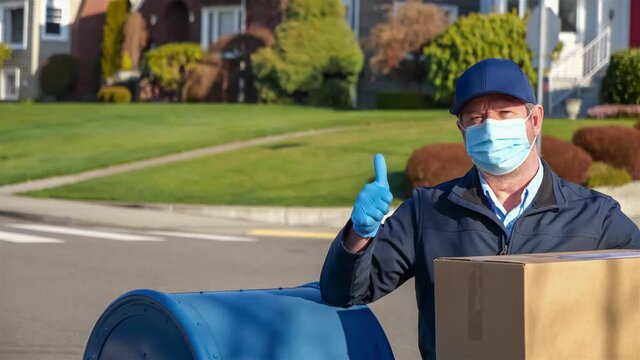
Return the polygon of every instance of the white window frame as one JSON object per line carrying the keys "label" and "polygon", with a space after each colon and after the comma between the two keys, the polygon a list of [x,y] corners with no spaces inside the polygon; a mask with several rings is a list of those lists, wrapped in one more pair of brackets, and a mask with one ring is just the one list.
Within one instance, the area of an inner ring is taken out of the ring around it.
{"label": "white window frame", "polygon": [[359,38],[360,8],[360,0],[342,0],[342,2],[345,7],[346,13],[345,12],[346,20],[353,32],[356,38]]}
{"label": "white window frame", "polygon": [[[0,68],[0,100],[6,101],[9,100],[19,100],[20,94],[20,69],[16,67],[12,67],[10,68]],[[8,96],[6,93],[5,74],[11,72],[15,73],[15,82],[16,94],[12,96]]]}
{"label": "white window frame", "polygon": [[[234,13],[234,27],[238,29],[238,33],[242,31],[242,23],[245,10],[241,5],[225,5],[223,6],[204,6],[201,10],[201,46],[203,49],[207,49],[211,43],[217,41],[220,37],[217,24],[220,12],[233,11]],[[214,21],[216,22],[213,27],[214,33],[212,37],[210,38],[209,30],[211,27],[209,22],[210,14],[213,14]]]}
{"label": "white window frame", "polygon": [[0,42],[3,42],[4,36],[4,11],[12,9],[19,7],[23,7],[23,36],[22,43],[4,43],[9,47],[14,50],[23,50],[27,49],[27,42],[29,34],[28,31],[29,18],[28,13],[28,1],[24,1],[2,2],[0,4]]}
{"label": "white window frame", "polygon": [[[69,17],[70,13],[70,7],[69,0],[41,0],[42,4],[40,24],[41,32],[41,39],[48,41],[68,41],[69,37],[69,27],[70,21]],[[47,14],[47,8],[49,1],[53,2],[55,7],[61,10],[60,34],[51,34],[46,32]]]}

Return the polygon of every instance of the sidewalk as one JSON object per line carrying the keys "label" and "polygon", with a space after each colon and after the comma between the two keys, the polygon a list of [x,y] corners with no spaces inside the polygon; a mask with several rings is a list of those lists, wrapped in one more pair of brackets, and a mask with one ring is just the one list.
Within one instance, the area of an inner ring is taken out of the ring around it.
{"label": "sidewalk", "polygon": [[[230,234],[240,234],[258,227],[281,228],[320,229],[332,232],[343,226],[350,216],[351,208],[262,207],[238,206],[212,206],[153,204],[136,204],[81,202],[49,199],[37,199],[7,195],[0,195],[0,216],[7,216],[39,221],[59,223],[78,223],[103,226],[115,226],[146,229],[209,231],[224,232]],[[640,181],[636,181],[621,187],[596,189],[613,197],[621,203],[622,210],[640,226]]]}

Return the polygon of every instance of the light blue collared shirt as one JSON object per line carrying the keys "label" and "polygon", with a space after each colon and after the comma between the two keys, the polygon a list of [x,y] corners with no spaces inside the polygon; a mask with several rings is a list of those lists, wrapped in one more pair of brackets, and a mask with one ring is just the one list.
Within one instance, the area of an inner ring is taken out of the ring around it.
{"label": "light blue collared shirt", "polygon": [[498,219],[502,220],[508,236],[510,236],[515,222],[532,203],[541,185],[543,177],[543,167],[539,158],[539,168],[536,174],[524,190],[521,196],[521,201],[519,206],[517,206],[507,213],[504,207],[498,199],[493,191],[484,178],[481,172],[478,170],[481,185],[483,192],[491,206]]}

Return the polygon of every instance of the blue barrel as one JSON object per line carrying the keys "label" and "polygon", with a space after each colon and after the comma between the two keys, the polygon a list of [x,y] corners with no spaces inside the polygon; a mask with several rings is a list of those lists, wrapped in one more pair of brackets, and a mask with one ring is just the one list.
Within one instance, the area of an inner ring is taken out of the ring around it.
{"label": "blue barrel", "polygon": [[166,294],[152,290],[136,290],[128,292],[114,301],[98,320],[89,338],[84,356],[85,360],[136,359],[235,359],[260,360],[279,359],[393,359],[391,347],[380,324],[367,306],[354,306],[348,309],[329,306],[323,303],[317,282],[295,288]]}

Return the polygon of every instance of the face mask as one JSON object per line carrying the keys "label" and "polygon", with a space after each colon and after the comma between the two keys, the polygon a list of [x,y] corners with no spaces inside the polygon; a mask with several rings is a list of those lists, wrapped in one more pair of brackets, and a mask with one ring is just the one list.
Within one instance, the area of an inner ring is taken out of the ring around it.
{"label": "face mask", "polygon": [[533,146],[528,141],[525,124],[531,113],[524,119],[516,119],[502,120],[486,119],[483,123],[471,126],[465,129],[466,146],[467,152],[474,164],[480,169],[490,174],[497,175],[502,175],[510,173],[520,166],[527,158]]}

